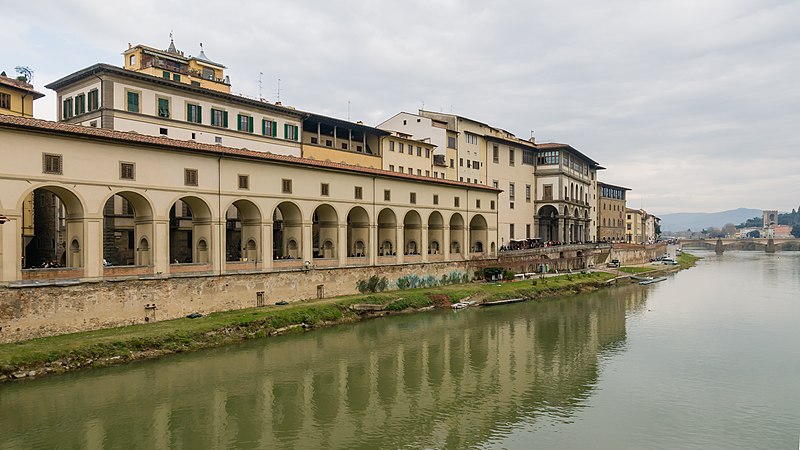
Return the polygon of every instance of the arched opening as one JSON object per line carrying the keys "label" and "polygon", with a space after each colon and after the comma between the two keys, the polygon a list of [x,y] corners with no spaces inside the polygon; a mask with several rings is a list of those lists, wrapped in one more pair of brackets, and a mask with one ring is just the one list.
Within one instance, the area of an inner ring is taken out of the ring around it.
{"label": "arched opening", "polygon": [[170,222],[169,239],[170,260],[171,264],[180,264],[191,263],[206,264],[212,261],[208,243],[212,234],[211,219],[211,211],[207,204],[201,198],[188,196],[176,201],[172,206],[169,213]]}
{"label": "arched opening", "polygon": [[405,245],[404,252],[405,255],[419,255],[420,253],[419,243],[422,242],[422,224],[420,215],[415,211],[411,210],[405,215],[403,223],[404,227],[404,241]]}
{"label": "arched opening", "polygon": [[441,244],[444,240],[444,223],[442,215],[437,211],[433,211],[428,218],[428,253],[431,255],[441,255]]}
{"label": "arched opening", "polygon": [[278,205],[273,213],[273,259],[298,259],[302,257],[302,250],[299,243],[302,243],[302,216],[300,210],[294,203],[288,202],[283,202]]}
{"label": "arched opening", "polygon": [[324,204],[317,207],[312,216],[312,228],[313,258],[318,259],[331,259],[336,258],[336,251],[338,239],[338,219],[337,214],[333,207],[326,204]]}
{"label": "arched opening", "polygon": [[464,221],[461,215],[456,213],[451,216],[449,223],[450,231],[450,241],[449,246],[451,255],[458,255],[462,254],[462,250],[464,225]]}
{"label": "arched opening", "polygon": [[354,207],[348,212],[347,219],[347,242],[348,256],[353,257],[362,258],[368,256],[369,228],[369,217],[365,209],[361,207]]}
{"label": "arched opening", "polygon": [[258,250],[260,239],[261,213],[254,203],[248,200],[241,199],[234,202],[230,205],[226,211],[226,230],[225,234],[226,244],[226,261],[230,262],[237,261],[250,261],[257,262],[258,258]]}
{"label": "arched opening", "polygon": [[488,240],[488,227],[485,218],[480,214],[474,216],[470,222],[469,233],[471,253],[480,254],[485,253],[485,244]]}
{"label": "arched opening", "polygon": [[490,255],[494,256],[496,253],[496,246],[495,242],[492,242],[490,248]]}
{"label": "arched opening", "polygon": [[76,195],[67,189],[55,186],[48,186],[35,189],[26,196],[22,205],[23,212],[22,223],[22,267],[27,269],[68,267],[78,268],[83,266],[83,256],[82,252],[84,211],[83,205]]}
{"label": "arched opening", "polygon": [[381,211],[378,216],[378,241],[382,243],[379,249],[379,256],[394,256],[396,253],[396,243],[397,223],[395,213],[390,209],[386,208]]}
{"label": "arched opening", "polygon": [[138,193],[125,191],[114,194],[106,201],[103,211],[103,253],[104,265],[111,266],[151,266],[149,243],[143,251],[141,244],[142,240],[147,244],[153,234],[153,217],[152,208],[148,200]]}
{"label": "arched opening", "polygon": [[559,241],[560,232],[558,220],[558,212],[556,208],[550,205],[545,205],[539,209],[537,214],[539,221],[539,235],[543,241]]}

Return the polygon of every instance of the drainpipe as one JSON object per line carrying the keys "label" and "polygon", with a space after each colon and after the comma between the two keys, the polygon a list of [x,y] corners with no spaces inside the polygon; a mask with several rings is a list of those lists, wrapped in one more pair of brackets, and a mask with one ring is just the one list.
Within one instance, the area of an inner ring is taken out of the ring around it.
{"label": "drainpipe", "polygon": [[25,105],[25,98],[26,98],[28,94],[26,93],[25,93],[22,95],[21,110],[22,117],[25,117],[24,107]]}

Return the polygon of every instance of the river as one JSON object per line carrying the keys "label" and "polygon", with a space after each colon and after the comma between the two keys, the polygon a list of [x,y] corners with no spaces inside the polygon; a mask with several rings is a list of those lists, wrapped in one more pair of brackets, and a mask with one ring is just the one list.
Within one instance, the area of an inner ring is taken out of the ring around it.
{"label": "river", "polygon": [[126,365],[0,385],[0,448],[558,448],[682,448],[798,448],[800,413],[800,253],[726,252],[722,257],[707,252],[696,267],[649,286],[628,285],[551,301],[390,317],[299,334],[250,341],[243,344]]}

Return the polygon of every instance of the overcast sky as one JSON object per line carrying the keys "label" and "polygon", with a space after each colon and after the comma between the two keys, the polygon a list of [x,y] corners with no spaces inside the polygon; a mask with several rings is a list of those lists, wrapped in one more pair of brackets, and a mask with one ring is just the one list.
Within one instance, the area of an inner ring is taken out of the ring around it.
{"label": "overcast sky", "polygon": [[0,48],[0,68],[13,77],[15,65],[32,67],[36,87],[49,95],[36,103],[36,117],[53,120],[56,113],[54,94],[43,85],[99,61],[122,66],[121,52],[131,43],[167,48],[172,30],[176,46],[187,54],[198,54],[201,41],[209,58],[227,65],[233,92],[258,97],[259,73],[263,71],[262,96],[274,102],[279,78],[282,102],[300,109],[347,119],[359,120],[374,126],[400,111],[416,112],[420,108],[454,113],[491,124],[528,139],[533,131],[538,142],[569,143],[606,167],[599,179],[631,188],[628,204],[658,214],[674,212],[709,212],[742,207],[788,211],[800,204],[800,1],[745,0],[609,0],[498,2],[411,0],[401,2],[313,1],[139,1],[129,7],[114,1],[7,2],[3,5],[4,41]]}

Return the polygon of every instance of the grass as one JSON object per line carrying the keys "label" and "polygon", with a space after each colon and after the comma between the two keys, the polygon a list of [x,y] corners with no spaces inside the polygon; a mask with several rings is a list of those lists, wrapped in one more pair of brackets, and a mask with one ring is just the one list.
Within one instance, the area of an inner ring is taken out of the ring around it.
{"label": "grass", "polygon": [[638,274],[651,271],[654,269],[651,267],[643,267],[629,266],[626,266],[619,269],[622,272],[630,274]]}
{"label": "grass", "polygon": [[540,279],[501,283],[473,283],[394,291],[371,294],[345,296],[328,299],[299,302],[284,306],[273,306],[214,313],[195,319],[186,318],[42,338],[8,344],[0,344],[0,374],[10,374],[22,370],[40,369],[56,362],[58,371],[85,365],[102,366],[126,361],[223,345],[248,339],[262,337],[296,326],[312,327],[365,319],[349,307],[355,303],[381,304],[385,311],[393,312],[433,306],[440,298],[455,302],[469,298],[477,302],[522,297],[534,298],[572,293],[599,287],[603,281],[613,278],[611,274],[597,272],[589,274],[572,274]]}
{"label": "grass", "polygon": [[697,261],[701,258],[691,254],[684,251],[678,257],[677,261],[680,268],[683,269],[687,269],[695,266]]}

